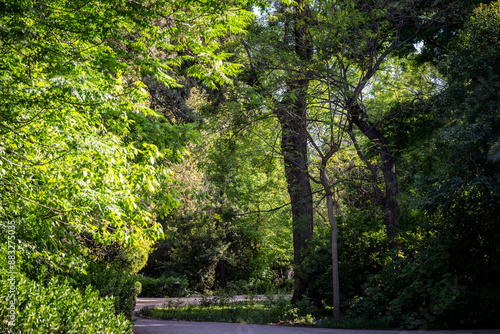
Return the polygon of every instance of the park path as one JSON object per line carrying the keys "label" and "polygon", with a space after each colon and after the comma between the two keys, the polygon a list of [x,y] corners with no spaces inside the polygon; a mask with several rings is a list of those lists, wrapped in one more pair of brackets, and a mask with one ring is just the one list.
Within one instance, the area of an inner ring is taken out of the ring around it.
{"label": "park path", "polygon": [[[134,334],[299,334],[303,333],[306,334],[500,334],[500,330],[476,330],[416,331],[394,330],[350,330],[285,326],[263,325],[230,323],[177,321],[149,319],[134,317]],[[160,306],[173,300],[184,303],[199,303],[200,297],[193,297],[189,298],[168,299],[164,298],[137,298],[136,311],[146,307]],[[236,299],[244,299],[244,296],[236,296]]]}

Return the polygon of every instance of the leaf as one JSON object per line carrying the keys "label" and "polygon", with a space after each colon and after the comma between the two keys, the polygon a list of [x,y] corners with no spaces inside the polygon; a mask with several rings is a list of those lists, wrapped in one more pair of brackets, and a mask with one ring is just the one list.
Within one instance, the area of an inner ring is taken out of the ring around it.
{"label": "leaf", "polygon": [[491,147],[488,153],[488,159],[494,162],[500,161],[500,137]]}

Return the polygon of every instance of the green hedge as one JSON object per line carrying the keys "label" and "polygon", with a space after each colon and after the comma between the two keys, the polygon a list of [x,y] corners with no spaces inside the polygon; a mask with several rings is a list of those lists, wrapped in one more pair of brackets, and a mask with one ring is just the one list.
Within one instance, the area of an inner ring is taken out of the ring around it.
{"label": "green hedge", "polygon": [[136,276],[129,273],[115,266],[107,267],[106,265],[98,263],[90,263],[86,269],[87,274],[80,274],[75,277],[75,287],[82,289],[87,286],[91,286],[99,291],[100,297],[113,297],[115,314],[123,313],[128,319],[132,319],[133,313],[135,308],[138,286],[135,284],[137,280]]}
{"label": "green hedge", "polygon": [[[178,297],[183,296],[187,294],[188,281],[186,278],[172,277],[167,277],[153,278],[139,275],[135,278],[142,284],[142,290],[139,294],[140,297],[155,297],[159,298],[168,297]],[[179,284],[177,288],[174,288],[174,282],[178,282]]]}
{"label": "green hedge", "polygon": [[[88,286],[84,292],[70,286],[68,282],[52,279],[44,286],[19,275],[15,278],[15,282],[9,281],[10,277],[3,274],[0,286],[0,333],[53,333],[57,334],[62,333],[132,333],[133,324],[122,314],[114,315],[114,298],[100,298],[98,292]],[[11,291],[15,291],[15,313],[10,311]],[[11,313],[15,314],[14,326],[9,325]]]}

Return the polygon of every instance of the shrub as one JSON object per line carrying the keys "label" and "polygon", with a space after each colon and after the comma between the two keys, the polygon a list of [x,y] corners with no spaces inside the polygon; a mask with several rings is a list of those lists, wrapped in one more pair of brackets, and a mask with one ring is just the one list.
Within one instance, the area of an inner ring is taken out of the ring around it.
{"label": "shrub", "polygon": [[134,285],[136,295],[137,295],[141,294],[142,290],[142,283],[140,281],[136,281]]}
{"label": "shrub", "polygon": [[434,248],[430,251],[421,253],[422,258],[417,262],[409,262],[405,259],[396,259],[379,274],[372,277],[367,284],[367,288],[362,297],[357,298],[348,312],[351,317],[361,317],[372,320],[380,319],[385,321],[392,327],[415,329],[472,328],[497,328],[500,324],[497,315],[500,309],[498,302],[500,295],[500,290],[495,284],[481,284],[472,281],[462,273],[452,272],[447,264],[448,260],[440,258],[441,253]]}
{"label": "shrub", "polygon": [[[387,251],[387,242],[383,225],[378,221],[374,222],[365,217],[352,213],[345,218],[351,224],[345,225],[339,224],[339,234],[338,238],[339,248],[339,269],[341,310],[345,310],[354,297],[361,294],[366,281],[369,276],[378,273],[383,266]],[[330,229],[322,230],[318,229],[317,237],[310,243],[308,249],[303,253],[304,259],[301,264],[295,266],[295,278],[305,282],[305,292],[316,307],[322,308],[326,305],[332,305],[333,299],[331,245]]]}
{"label": "shrub", "polygon": [[[167,277],[163,276],[159,278],[153,278],[145,276],[139,275],[137,277],[142,286],[142,290],[139,296],[142,297],[178,297],[183,296],[187,294],[188,281],[186,278],[172,277]],[[178,287],[174,287],[175,282],[179,283]]]}
{"label": "shrub", "polygon": [[279,283],[264,280],[256,279],[258,280],[253,279],[248,281],[243,280],[231,281],[227,283],[226,288],[222,289],[227,293],[235,295],[244,295],[261,294],[278,293],[280,292],[289,293],[293,291],[293,279],[285,279],[278,282]]}
{"label": "shrub", "polygon": [[44,286],[21,276],[15,277],[15,318],[13,326],[9,326],[9,309],[10,304],[8,298],[11,288],[10,283],[4,275],[0,287],[0,332],[7,333],[92,333],[132,333],[132,323],[120,313],[117,317],[114,313],[114,301],[112,297],[100,299],[98,291],[88,287],[83,291],[74,288],[66,281],[51,280]]}
{"label": "shrub", "polygon": [[[141,273],[153,277],[163,276],[184,277],[189,281],[189,287],[195,291],[205,292],[214,287],[216,267],[229,246],[224,229],[216,224],[218,219],[205,211],[188,212],[183,210],[174,210],[164,219],[159,220],[163,226],[166,238],[158,242],[148,259],[148,263]],[[162,266],[160,274],[157,266]]]}
{"label": "shrub", "polygon": [[136,283],[137,280],[135,276],[116,266],[109,267],[104,264],[96,263],[90,263],[87,269],[87,274],[78,274],[75,278],[75,287],[82,289],[87,286],[91,286],[99,291],[100,297],[105,297],[112,296],[114,301],[114,307],[116,314],[123,313],[128,319],[132,318],[135,307],[137,294]]}

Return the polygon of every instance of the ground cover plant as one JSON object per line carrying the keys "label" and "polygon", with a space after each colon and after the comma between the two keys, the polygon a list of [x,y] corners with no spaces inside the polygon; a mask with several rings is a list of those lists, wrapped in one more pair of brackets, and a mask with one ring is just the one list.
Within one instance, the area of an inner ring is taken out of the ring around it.
{"label": "ground cover plant", "polygon": [[[84,291],[74,288],[66,281],[52,279],[42,285],[25,277],[15,276],[17,282],[15,295],[16,301],[16,307],[15,318],[10,318],[11,313],[9,309],[13,308],[4,299],[0,299],[0,332],[5,333],[117,333],[129,334],[133,333],[133,323],[122,313],[115,314],[115,297],[101,298],[98,290],[89,286]],[[9,295],[10,283],[6,280],[1,280],[0,291],[3,297]]]}

